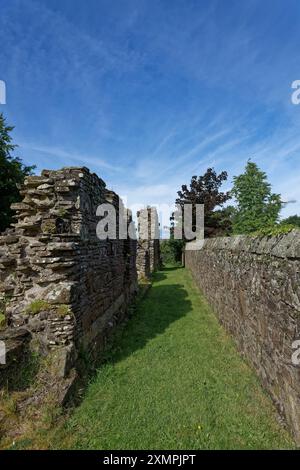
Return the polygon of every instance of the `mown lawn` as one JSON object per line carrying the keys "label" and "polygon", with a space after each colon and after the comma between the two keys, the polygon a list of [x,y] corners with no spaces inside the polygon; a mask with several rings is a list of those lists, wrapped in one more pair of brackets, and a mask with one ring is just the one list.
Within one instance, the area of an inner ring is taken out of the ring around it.
{"label": "mown lawn", "polygon": [[274,408],[269,399],[262,390],[255,375],[238,354],[232,341],[219,325],[203,297],[196,288],[188,271],[182,268],[167,268],[155,275],[154,286],[140,303],[136,314],[126,326],[113,352],[111,361],[98,369],[97,375],[89,386],[82,402],[63,427],[55,434],[50,445],[52,448],[107,449],[248,449],[292,448],[293,443],[287,432],[278,424]]}

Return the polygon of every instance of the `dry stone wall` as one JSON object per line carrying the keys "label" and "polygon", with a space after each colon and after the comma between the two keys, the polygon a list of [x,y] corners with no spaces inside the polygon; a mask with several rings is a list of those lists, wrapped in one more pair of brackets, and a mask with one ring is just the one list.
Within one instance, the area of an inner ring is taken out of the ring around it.
{"label": "dry stone wall", "polygon": [[[78,349],[82,347],[91,351],[102,349],[109,331],[125,316],[127,308],[137,289],[136,254],[136,240],[124,239],[113,239],[99,240],[96,234],[96,226],[100,219],[96,214],[97,207],[103,203],[111,203],[119,212],[119,197],[113,192],[108,190],[104,182],[85,168],[66,168],[56,171],[44,170],[40,176],[28,176],[21,190],[22,202],[12,206],[16,211],[16,223],[14,228],[0,235],[0,300],[9,330],[22,329],[29,331],[39,348],[46,353],[53,349],[63,347]],[[132,222],[129,217],[125,224]]]}
{"label": "dry stone wall", "polygon": [[155,207],[148,207],[137,212],[138,226],[137,262],[137,270],[139,278],[149,278],[152,272],[158,269],[161,265],[160,244],[159,237],[160,239],[159,227],[159,223],[157,211]]}
{"label": "dry stone wall", "polygon": [[254,238],[244,237],[220,238],[205,240],[203,249],[196,251],[188,249],[185,252],[185,262],[198,285],[215,311],[219,320],[234,338],[240,350],[257,372],[264,386],[273,399],[281,414],[284,415],[297,441],[300,442],[300,366],[292,362],[293,342],[300,339],[300,231],[294,231],[286,235],[268,238]]}

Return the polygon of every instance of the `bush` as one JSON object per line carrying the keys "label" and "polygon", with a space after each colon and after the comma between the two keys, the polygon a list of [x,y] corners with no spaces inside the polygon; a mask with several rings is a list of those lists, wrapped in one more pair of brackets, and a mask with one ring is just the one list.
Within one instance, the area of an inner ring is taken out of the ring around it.
{"label": "bush", "polygon": [[287,218],[282,220],[281,223],[281,224],[285,224],[292,225],[298,227],[300,227],[300,216],[296,215],[292,215],[294,216],[290,216]]}
{"label": "bush", "polygon": [[184,241],[182,240],[171,239],[167,240],[163,240],[161,243],[161,252],[162,262],[165,264],[181,264],[182,256],[182,252],[184,245]]}
{"label": "bush", "polygon": [[250,235],[259,236],[275,236],[288,233],[295,229],[299,229],[299,227],[295,227],[294,225],[290,224],[276,224],[278,225],[268,226],[263,228],[257,231]]}

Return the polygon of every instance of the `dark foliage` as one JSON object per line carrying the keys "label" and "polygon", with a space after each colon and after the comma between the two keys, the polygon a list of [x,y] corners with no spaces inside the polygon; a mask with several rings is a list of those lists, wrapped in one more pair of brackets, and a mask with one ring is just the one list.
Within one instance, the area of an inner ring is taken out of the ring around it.
{"label": "dark foliage", "polygon": [[7,125],[4,116],[0,113],[0,232],[5,230],[11,224],[13,217],[13,212],[10,207],[12,203],[18,202],[21,200],[18,188],[18,185],[23,183],[25,176],[32,174],[34,166],[24,166],[20,158],[11,156],[16,147],[17,146],[12,144],[12,139],[10,134],[13,129],[13,127]]}
{"label": "dark foliage", "polygon": [[[175,203],[183,209],[184,204],[192,204],[193,218],[192,225],[194,231],[196,228],[196,204],[204,204],[204,224],[205,228],[204,233],[205,237],[210,237],[226,235],[231,232],[231,210],[230,208],[215,210],[216,208],[220,207],[229,200],[231,196],[229,191],[225,192],[220,191],[222,184],[226,181],[228,176],[226,171],[222,171],[219,175],[213,168],[208,168],[204,175],[200,176],[193,176],[189,187],[184,184],[179,192]],[[174,221],[174,216],[172,218]]]}
{"label": "dark foliage", "polygon": [[290,216],[287,218],[282,220],[281,223],[281,224],[288,225],[293,225],[297,227],[300,227],[300,216],[298,215],[292,215],[294,216]]}

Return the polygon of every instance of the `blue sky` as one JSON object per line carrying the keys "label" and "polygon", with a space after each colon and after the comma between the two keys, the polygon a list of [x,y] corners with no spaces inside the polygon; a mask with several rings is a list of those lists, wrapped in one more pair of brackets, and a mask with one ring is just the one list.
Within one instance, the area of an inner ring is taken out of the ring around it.
{"label": "blue sky", "polygon": [[87,0],[0,0],[0,79],[7,83],[7,104],[0,107],[10,124],[15,124],[14,139],[19,145],[18,153],[27,164],[37,164],[37,170],[71,165],[88,167],[105,180],[108,186],[129,199],[129,203],[172,203],[181,184],[189,182],[192,175],[203,173],[209,165],[229,173],[228,188],[234,175],[239,174],[250,156],[267,173],[275,191],[282,193],[285,200],[298,200],[284,209],[284,215],[300,212],[300,107],[291,103],[291,83],[300,78],[299,39],[300,2],[295,0]]}

